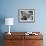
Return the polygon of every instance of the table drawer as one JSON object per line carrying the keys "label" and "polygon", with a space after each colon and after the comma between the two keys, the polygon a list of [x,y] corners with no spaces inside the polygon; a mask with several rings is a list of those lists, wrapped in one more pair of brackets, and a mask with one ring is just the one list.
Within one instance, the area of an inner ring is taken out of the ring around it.
{"label": "table drawer", "polygon": [[24,46],[43,46],[43,41],[41,40],[25,40],[24,42]]}
{"label": "table drawer", "polygon": [[16,45],[16,41],[14,40],[5,40],[4,43],[5,46],[15,46]]}
{"label": "table drawer", "polygon": [[38,36],[36,35],[33,36],[27,35],[26,34],[25,39],[29,40],[30,38],[30,40],[33,39],[38,40],[36,39],[43,40],[43,36],[39,35]]}
{"label": "table drawer", "polygon": [[24,39],[24,36],[22,35],[18,35],[12,36],[8,35],[10,36],[4,36],[4,40],[5,39],[9,40],[7,39],[14,40],[15,39],[16,40],[20,40]]}
{"label": "table drawer", "polygon": [[23,46],[23,40],[5,40],[4,42],[4,46]]}

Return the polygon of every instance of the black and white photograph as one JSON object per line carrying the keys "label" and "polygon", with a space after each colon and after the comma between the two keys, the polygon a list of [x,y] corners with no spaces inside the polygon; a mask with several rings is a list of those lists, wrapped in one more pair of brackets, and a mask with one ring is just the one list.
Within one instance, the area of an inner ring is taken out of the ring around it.
{"label": "black and white photograph", "polygon": [[19,22],[31,22],[31,23],[35,22],[35,9],[19,9],[18,16],[19,14]]}

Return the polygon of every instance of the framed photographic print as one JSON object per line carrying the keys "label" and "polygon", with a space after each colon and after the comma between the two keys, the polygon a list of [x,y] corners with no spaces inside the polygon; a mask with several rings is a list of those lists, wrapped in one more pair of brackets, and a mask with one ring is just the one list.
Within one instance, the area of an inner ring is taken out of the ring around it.
{"label": "framed photographic print", "polygon": [[18,12],[19,17],[18,15],[19,20],[18,18],[19,22],[25,22],[23,23],[31,22],[31,23],[35,22],[35,9],[19,9]]}

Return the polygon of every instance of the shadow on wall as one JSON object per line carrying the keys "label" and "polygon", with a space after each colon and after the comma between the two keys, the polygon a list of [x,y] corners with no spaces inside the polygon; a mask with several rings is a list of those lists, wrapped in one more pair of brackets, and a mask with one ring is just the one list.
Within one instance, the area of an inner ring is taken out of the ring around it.
{"label": "shadow on wall", "polygon": [[3,46],[3,35],[4,33],[2,31],[2,25],[4,25],[5,21],[5,17],[4,16],[0,16],[0,46]]}

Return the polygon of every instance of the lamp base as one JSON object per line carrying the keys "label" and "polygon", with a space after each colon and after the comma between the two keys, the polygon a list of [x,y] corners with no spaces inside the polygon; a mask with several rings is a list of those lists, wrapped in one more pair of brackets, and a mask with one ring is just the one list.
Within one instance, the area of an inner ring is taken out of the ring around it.
{"label": "lamp base", "polygon": [[9,35],[12,35],[10,34],[12,33],[8,32]]}

